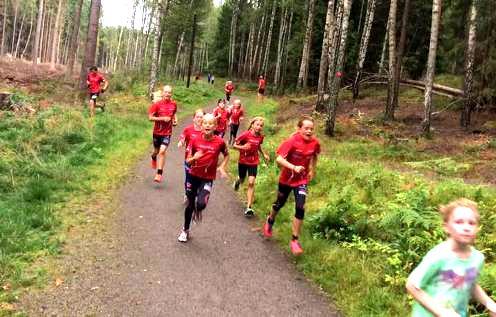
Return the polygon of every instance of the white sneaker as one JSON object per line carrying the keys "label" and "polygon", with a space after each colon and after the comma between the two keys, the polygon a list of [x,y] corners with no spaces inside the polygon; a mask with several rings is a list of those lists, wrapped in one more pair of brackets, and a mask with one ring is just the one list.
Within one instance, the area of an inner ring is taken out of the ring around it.
{"label": "white sneaker", "polygon": [[184,243],[188,241],[189,237],[189,231],[182,230],[178,238],[178,239],[179,242],[183,242]]}

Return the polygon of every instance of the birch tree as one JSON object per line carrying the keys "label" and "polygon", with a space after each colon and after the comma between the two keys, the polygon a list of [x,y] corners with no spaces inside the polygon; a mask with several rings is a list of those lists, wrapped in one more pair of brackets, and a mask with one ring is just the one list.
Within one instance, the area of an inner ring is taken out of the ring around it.
{"label": "birch tree", "polygon": [[325,108],[324,101],[324,96],[326,88],[327,75],[329,67],[329,46],[331,38],[334,34],[335,22],[334,12],[335,8],[335,0],[329,0],[327,6],[326,19],[324,31],[323,39],[320,62],[319,67],[319,78],[318,83],[317,94],[316,111],[323,112]]}
{"label": "birch tree", "polygon": [[274,0],[273,3],[272,7],[270,23],[268,32],[266,45],[264,58],[262,66],[262,72],[265,76],[267,71],[271,45],[272,35],[276,11],[276,1]]}
{"label": "birch tree", "polygon": [[276,67],[274,75],[274,85],[278,88],[279,88],[281,72],[282,61],[283,55],[283,41],[284,39],[287,26],[287,21],[288,9],[289,8],[285,7],[281,10],[280,20],[280,24],[278,40],[278,44],[276,60]]}
{"label": "birch tree", "polygon": [[62,0],[59,0],[58,3],[56,18],[54,28],[52,35],[52,41],[51,39],[52,44],[51,51],[50,63],[50,67],[53,71],[55,68],[56,59],[58,52],[59,43],[60,25],[63,7],[63,3]]}
{"label": "birch tree", "polygon": [[6,34],[5,29],[6,31],[7,13],[7,2],[6,0],[3,6],[2,29],[2,38],[0,46],[0,56],[4,55],[5,39]]}
{"label": "birch tree", "polygon": [[156,83],[158,67],[159,67],[160,50],[160,46],[163,34],[162,21],[166,17],[169,7],[169,0],[157,0],[157,11],[155,25],[154,43],[153,47],[151,63],[150,72],[149,88],[148,92],[150,96],[154,89]]}
{"label": "birch tree", "polygon": [[435,65],[436,61],[438,40],[440,20],[441,20],[441,12],[442,0],[433,0],[432,15],[431,31],[428,57],[426,75],[425,84],[424,107],[424,119],[422,123],[422,129],[423,133],[429,133],[431,126],[432,102],[432,89],[435,72]]}
{"label": "birch tree", "polygon": [[39,0],[38,10],[37,25],[35,35],[35,41],[33,50],[32,55],[33,60],[33,64],[36,65],[38,61],[39,52],[41,36],[42,32],[43,9],[44,7],[44,0]]}
{"label": "birch tree", "polygon": [[301,61],[300,68],[297,81],[297,85],[296,85],[298,89],[306,88],[307,84],[308,75],[309,61],[310,52],[312,36],[314,15],[315,7],[315,0],[308,0],[308,16],[306,25],[304,42]]}
{"label": "birch tree", "polygon": [[477,18],[478,12],[476,0],[472,0],[470,5],[468,19],[468,27],[466,48],[465,52],[464,79],[464,107],[461,114],[460,122],[461,126],[466,128],[469,127],[471,119],[471,114],[476,105],[475,103],[473,89],[474,64],[476,44],[477,22]]}
{"label": "birch tree", "polygon": [[239,1],[235,0],[237,1],[233,1],[233,11],[230,28],[229,54],[228,59],[229,59],[228,63],[229,63],[228,73],[229,77],[233,75],[235,54],[236,41],[237,25],[239,12]]}
{"label": "birch tree", "polygon": [[330,91],[329,92],[329,100],[328,111],[326,121],[326,126],[325,131],[327,135],[332,136],[334,135],[334,129],[338,103],[339,92],[344,64],[344,59],[347,41],[349,22],[350,11],[351,11],[352,0],[343,0],[343,13],[340,36],[339,51],[336,62],[336,74],[329,74],[329,80],[333,80],[329,84]]}
{"label": "birch tree", "polygon": [[391,0],[388,21],[389,26],[388,35],[388,51],[389,55],[388,62],[388,88],[387,101],[384,116],[384,120],[387,121],[394,120],[394,110],[395,110],[393,102],[395,91],[395,86],[394,82],[396,67],[396,20],[398,3],[397,0]]}
{"label": "birch tree", "polygon": [[357,98],[359,94],[359,88],[364,64],[368,48],[368,44],[370,36],[371,29],[373,24],[376,4],[376,0],[369,0],[367,4],[366,15],[364,25],[364,30],[363,30],[360,44],[358,61],[357,65],[357,69],[353,86],[353,101]]}

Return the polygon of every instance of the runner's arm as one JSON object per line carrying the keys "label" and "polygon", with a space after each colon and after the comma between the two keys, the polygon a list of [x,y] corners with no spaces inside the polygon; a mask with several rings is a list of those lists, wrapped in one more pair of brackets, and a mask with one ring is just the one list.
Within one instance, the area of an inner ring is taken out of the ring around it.
{"label": "runner's arm", "polygon": [[472,295],[475,300],[485,306],[490,312],[490,316],[492,317],[496,316],[496,304],[487,294],[481,287],[478,283],[473,287],[472,291]]}
{"label": "runner's arm", "polygon": [[317,155],[315,154],[312,158],[310,162],[309,167],[308,176],[310,182],[314,177],[315,175],[315,171],[317,163]]}
{"label": "runner's arm", "polygon": [[221,163],[218,168],[219,173],[220,171],[221,177],[227,177],[226,167],[228,163],[229,157],[229,155],[227,151],[223,156],[223,159]]}
{"label": "runner's arm", "polygon": [[263,156],[266,161],[267,161],[266,163],[270,161],[270,156],[267,152],[263,150],[262,145],[259,146],[259,151]]}
{"label": "runner's arm", "polygon": [[415,284],[407,280],[406,288],[409,294],[425,308],[436,316],[457,317],[461,316],[452,309],[446,308],[441,305],[437,302],[429,295],[426,292],[414,285]]}
{"label": "runner's arm", "polygon": [[286,160],[285,158],[280,155],[278,155],[276,159],[276,161],[279,165],[287,168],[297,173],[301,173],[305,168],[303,166],[295,165]]}
{"label": "runner's arm", "polygon": [[156,117],[155,118],[154,114],[149,114],[149,121],[162,121],[167,122],[171,121],[171,117],[170,116]]}

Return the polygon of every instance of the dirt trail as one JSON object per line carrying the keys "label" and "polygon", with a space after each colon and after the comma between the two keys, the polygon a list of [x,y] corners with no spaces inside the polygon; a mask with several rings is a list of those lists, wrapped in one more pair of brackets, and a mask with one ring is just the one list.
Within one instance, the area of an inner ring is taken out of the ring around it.
{"label": "dirt trail", "polygon": [[183,150],[176,147],[177,138],[184,124],[174,130],[173,144],[169,148],[165,171],[165,181],[158,186],[152,182],[153,172],[149,167],[149,156],[145,157],[137,166],[134,175],[121,190],[118,198],[120,207],[116,214],[114,230],[102,238],[115,243],[100,243],[88,246],[81,250],[80,258],[88,263],[70,264],[78,267],[61,286],[21,299],[21,307],[33,316],[269,316],[338,316],[328,299],[296,271],[289,257],[280,250],[274,242],[263,239],[259,233],[252,230],[259,222],[254,219],[246,219],[243,215],[243,207],[226,181],[221,179],[216,180],[209,205],[204,212],[203,224],[192,226],[192,239],[185,244],[176,241],[183,222]]}

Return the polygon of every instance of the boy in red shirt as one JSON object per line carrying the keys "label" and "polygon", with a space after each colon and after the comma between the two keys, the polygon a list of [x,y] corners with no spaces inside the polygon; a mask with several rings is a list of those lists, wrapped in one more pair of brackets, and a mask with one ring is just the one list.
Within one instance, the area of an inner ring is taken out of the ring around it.
{"label": "boy in red shirt", "polygon": [[263,101],[266,85],[266,81],[263,75],[261,75],[259,76],[258,85],[258,90],[257,97],[258,101]]}
{"label": "boy in red shirt", "polygon": [[[184,184],[186,193],[187,188],[187,184],[189,180],[189,174],[190,166],[186,162],[186,160],[192,141],[199,137],[201,134],[201,126],[204,114],[203,109],[196,109],[193,119],[193,124],[186,126],[180,136],[180,139],[178,143],[178,147],[185,146],[185,159],[184,163],[185,173],[185,182]],[[187,199],[186,194],[185,193],[185,204]]]}
{"label": "boy in red shirt", "polygon": [[[216,175],[217,169],[223,177],[227,177],[226,168],[228,161],[228,152],[227,147],[223,139],[214,134],[216,119],[212,114],[207,114],[203,117],[202,126],[202,135],[191,142],[186,162],[191,167],[189,172],[190,176],[187,186],[186,192],[188,203],[185,209],[185,217],[183,229],[178,238],[178,242],[187,242],[189,238],[191,220],[201,221],[201,212],[206,208]],[[222,163],[217,167],[219,154],[223,155]]]}
{"label": "boy in red shirt", "polygon": [[227,129],[227,124],[230,114],[226,107],[225,101],[221,99],[219,99],[216,107],[213,112],[213,114],[217,120],[216,124],[216,128],[214,132],[214,133],[222,138],[224,137],[226,129]]}
{"label": "boy in red shirt", "polygon": [[235,88],[232,82],[233,81],[227,81],[224,88],[225,92],[226,100],[229,101],[233,91],[234,91]]}
{"label": "boy in red shirt", "polygon": [[248,173],[247,204],[244,214],[248,217],[253,216],[254,212],[252,208],[251,209],[254,199],[254,194],[255,182],[257,174],[257,168],[260,162],[259,157],[259,151],[263,155],[266,161],[269,161],[269,155],[262,149],[262,145],[264,137],[262,133],[264,124],[264,118],[260,117],[254,117],[250,123],[249,129],[241,134],[236,140],[236,142],[233,146],[234,148],[239,150],[240,152],[238,164],[238,176],[234,184],[234,189],[237,191],[240,185],[244,180]]}
{"label": "boy in red shirt", "polygon": [[230,118],[230,133],[229,140],[228,144],[231,145],[233,144],[236,138],[240,123],[243,120],[244,112],[243,108],[239,99],[235,99],[237,100],[234,100],[233,105],[229,112]]}
{"label": "boy in red shirt", "polygon": [[[98,71],[97,66],[92,66],[87,76],[87,84],[89,96],[90,97],[89,104],[90,116],[95,116],[95,110],[97,98],[100,94],[105,92],[108,87],[108,82]],[[102,82],[104,86],[101,87]]]}
{"label": "boy in red shirt", "polygon": [[264,237],[272,237],[272,230],[278,211],[284,206],[291,191],[292,191],[295,197],[295,214],[292,227],[292,238],[290,244],[291,252],[295,255],[299,255],[304,252],[298,240],[301,229],[305,212],[304,207],[307,194],[307,184],[313,178],[317,161],[317,157],[320,152],[320,144],[318,140],[314,135],[314,121],[312,117],[304,116],[298,121],[297,127],[297,131],[280,145],[277,150],[277,157],[276,161],[282,168],[280,175],[279,181],[277,198],[273,205],[272,210],[263,228]]}
{"label": "boy in red shirt", "polygon": [[170,143],[172,131],[172,127],[177,124],[177,119],[176,115],[177,109],[177,104],[172,98],[172,90],[171,86],[166,85],[163,89],[162,99],[152,104],[148,111],[149,116],[149,120],[154,122],[153,139],[154,150],[151,157],[152,161],[152,168],[157,170],[154,180],[156,182],[161,182],[165,163],[166,151]]}

